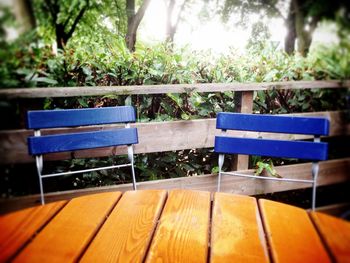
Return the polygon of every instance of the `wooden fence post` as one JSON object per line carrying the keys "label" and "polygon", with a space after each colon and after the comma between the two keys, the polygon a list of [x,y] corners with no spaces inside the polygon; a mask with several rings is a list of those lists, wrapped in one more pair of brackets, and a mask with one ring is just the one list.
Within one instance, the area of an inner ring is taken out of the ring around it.
{"label": "wooden fence post", "polygon": [[[253,107],[253,97],[254,91],[244,91],[235,95],[235,102],[237,105],[237,112],[246,113],[252,113]],[[249,156],[247,155],[236,155],[234,158],[231,168],[233,171],[238,170],[244,170],[248,169],[249,163]]]}

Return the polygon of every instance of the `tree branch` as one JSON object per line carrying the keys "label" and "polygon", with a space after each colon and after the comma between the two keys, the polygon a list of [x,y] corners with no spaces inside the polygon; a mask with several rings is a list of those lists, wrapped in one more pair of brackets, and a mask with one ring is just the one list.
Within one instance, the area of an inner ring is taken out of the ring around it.
{"label": "tree branch", "polygon": [[86,5],[81,9],[77,17],[76,17],[70,30],[67,34],[67,39],[69,39],[72,35],[75,30],[76,27],[78,23],[83,16],[86,10],[89,5],[89,1],[87,1]]}
{"label": "tree branch", "polygon": [[64,28],[67,28],[65,27],[69,24],[68,23],[72,16],[72,14],[69,14],[69,15],[63,25]]}
{"label": "tree branch", "polygon": [[151,0],[144,0],[142,4],[138,10],[134,17],[134,25],[136,25],[136,29],[137,28],[141,21],[149,4],[150,4]]}
{"label": "tree branch", "polygon": [[287,19],[275,5],[271,5],[267,0],[266,3],[263,4],[265,4],[269,7],[268,8],[272,9],[274,11],[285,21]]}
{"label": "tree branch", "polygon": [[53,18],[53,22],[56,26],[57,20],[57,15],[59,11],[60,10],[56,10],[58,9],[57,2],[56,0],[53,4],[51,1],[52,0],[45,0],[46,5]]}
{"label": "tree branch", "polygon": [[187,0],[184,0],[180,8],[178,15],[177,20],[174,26],[174,28],[177,28],[178,25],[181,17],[181,15],[184,10],[185,6],[187,2]]}
{"label": "tree branch", "polygon": [[126,12],[127,16],[128,24],[130,24],[135,15],[135,0],[127,0],[126,3]]}

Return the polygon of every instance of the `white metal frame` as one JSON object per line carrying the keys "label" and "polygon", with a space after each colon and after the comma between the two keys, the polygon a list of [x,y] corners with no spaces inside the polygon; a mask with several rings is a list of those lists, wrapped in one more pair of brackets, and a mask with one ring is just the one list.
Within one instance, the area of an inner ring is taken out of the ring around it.
{"label": "white metal frame", "polygon": [[[317,162],[313,162],[312,165],[312,178],[311,180],[301,179],[281,178],[269,177],[265,177],[259,176],[240,173],[234,172],[223,172],[222,169],[224,163],[225,155],[223,154],[219,154],[218,161],[219,170],[217,191],[220,192],[221,184],[221,176],[224,175],[230,175],[242,177],[258,179],[267,180],[281,181],[288,182],[295,182],[312,184],[312,209],[314,212],[316,205],[316,199],[317,181],[319,170],[319,163]],[[320,137],[315,136],[314,138],[314,142],[320,142]],[[227,130],[222,130],[223,134],[225,134]]]}
{"label": "white metal frame", "polygon": [[[43,155],[35,155],[37,171],[39,179],[40,192],[41,204],[44,205],[45,203],[44,192],[43,187],[43,183],[42,179],[64,175],[77,174],[81,173],[88,172],[103,170],[115,169],[130,166],[131,168],[132,176],[133,190],[137,190],[135,174],[134,165],[134,158],[133,145],[128,145],[127,147],[128,155],[128,159],[130,163],[124,164],[101,167],[89,169],[80,170],[67,172],[48,174],[42,174],[43,168]],[[34,136],[38,137],[42,135],[41,134],[40,130],[35,130],[34,132]],[[126,128],[130,128],[130,124],[126,122],[125,127]]]}

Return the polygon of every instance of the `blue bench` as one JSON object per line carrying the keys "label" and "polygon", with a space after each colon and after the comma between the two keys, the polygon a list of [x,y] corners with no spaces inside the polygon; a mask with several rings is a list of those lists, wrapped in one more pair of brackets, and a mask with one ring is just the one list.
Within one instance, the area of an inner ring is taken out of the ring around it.
{"label": "blue bench", "polygon": [[[257,179],[307,183],[312,184],[313,189],[312,194],[312,210],[316,205],[316,197],[317,177],[319,168],[318,161],[327,160],[328,147],[327,143],[320,142],[320,136],[325,136],[329,134],[329,122],[326,118],[310,117],[296,117],[273,115],[262,115],[231,113],[218,113],[217,118],[216,128],[222,130],[223,134],[215,137],[215,144],[214,149],[216,153],[220,153],[218,162],[219,166],[218,187],[218,191],[220,191],[221,175],[229,175],[253,178]],[[251,175],[234,172],[223,172],[224,154],[237,154],[289,158],[295,158],[313,161],[312,168],[312,179],[308,180],[288,178],[283,178],[267,177]],[[265,139],[245,138],[240,138],[225,136],[226,130],[235,130],[263,132],[297,134],[314,135],[314,142],[304,141],[294,141]]]}
{"label": "blue bench", "polygon": [[[42,178],[45,178],[71,174],[131,166],[133,185],[133,189],[136,190],[136,183],[134,167],[133,144],[138,144],[138,139],[137,128],[130,128],[130,123],[135,122],[135,111],[133,107],[128,106],[115,107],[80,109],[27,111],[27,129],[34,129],[34,136],[28,137],[28,146],[29,154],[35,156],[40,187],[41,199],[42,204],[45,204]],[[128,158],[130,163],[76,171],[51,174],[42,174],[43,170],[43,154],[71,151],[116,146],[122,145],[128,145]],[[46,129],[64,127],[72,127],[96,125],[109,124],[115,123],[125,123],[125,128],[60,134],[41,136],[41,129]]]}

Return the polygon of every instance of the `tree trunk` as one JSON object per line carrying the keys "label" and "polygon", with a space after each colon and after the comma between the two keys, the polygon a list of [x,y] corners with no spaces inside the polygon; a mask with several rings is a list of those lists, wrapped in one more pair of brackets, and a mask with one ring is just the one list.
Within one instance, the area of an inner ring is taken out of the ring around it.
{"label": "tree trunk", "polygon": [[19,30],[20,34],[33,29],[36,27],[36,23],[32,6],[31,1],[25,0],[15,0],[14,3],[14,12],[16,19],[18,22],[20,26]]}
{"label": "tree trunk", "polygon": [[304,12],[304,11],[301,6],[303,4],[298,1],[300,0],[292,0],[293,4],[294,4],[295,16],[295,25],[297,37],[297,49],[299,53],[303,56],[306,56],[307,50],[307,32],[305,32],[305,22],[306,18]]}
{"label": "tree trunk", "polygon": [[[181,5],[178,13],[176,19],[176,20],[174,23],[173,21],[175,9],[175,4],[176,0],[168,0],[169,2],[167,6],[167,11],[166,30],[166,41],[169,43],[173,44],[175,35],[177,31],[178,25],[180,21],[181,17],[181,15],[184,9],[186,4],[188,1],[187,0],[183,0],[182,5]],[[165,0],[165,4],[167,1]]]}
{"label": "tree trunk", "polygon": [[126,0],[126,12],[128,20],[127,31],[127,35],[126,33],[125,39],[127,47],[131,52],[135,52],[135,47],[137,36],[137,30],[141,21],[143,18],[146,10],[151,0],[143,0],[143,2],[135,15],[135,0]]}
{"label": "tree trunk", "polygon": [[305,11],[302,6],[303,5],[303,1],[299,0],[292,0],[295,6],[295,24],[297,39],[297,49],[300,54],[305,57],[308,53],[312,42],[312,37],[313,33],[316,28],[320,18],[316,16],[311,17],[306,17],[305,12]]}
{"label": "tree trunk", "polygon": [[167,6],[167,10],[166,25],[166,41],[172,43],[173,43],[175,32],[175,30],[172,22],[173,12],[174,12],[175,0],[169,0],[169,2]]}
{"label": "tree trunk", "polygon": [[285,53],[292,54],[295,50],[295,44],[297,41],[297,51],[303,56],[307,56],[312,42],[312,37],[313,33],[316,28],[320,18],[316,16],[306,17],[305,2],[301,0],[291,0],[288,16],[285,22],[287,29],[287,34],[285,40]]}
{"label": "tree trunk", "polygon": [[136,29],[134,23],[131,24],[128,24],[128,30],[125,39],[127,47],[130,50],[128,51],[134,52],[135,50],[136,41],[137,33],[137,26]]}
{"label": "tree trunk", "polygon": [[285,42],[284,49],[287,54],[292,55],[295,50],[296,35],[295,20],[295,13],[293,5],[293,0],[292,0],[290,6],[288,14],[288,16],[285,22],[287,30],[287,34],[285,38]]}
{"label": "tree trunk", "polygon": [[56,27],[56,35],[57,49],[59,49],[63,50],[68,40],[66,37],[66,36],[63,25],[61,24],[56,24],[55,29]]}
{"label": "tree trunk", "polygon": [[72,18],[70,13],[65,21],[59,21],[59,14],[61,10],[60,6],[57,0],[52,2],[51,0],[47,0],[45,1],[46,7],[46,11],[51,13],[53,26],[55,27],[56,40],[57,44],[57,48],[62,49],[64,49],[65,46],[68,41],[72,36],[78,24],[84,15],[86,11],[89,7],[89,0],[87,0],[85,6],[82,8],[74,19],[71,26],[67,33],[67,26],[71,20]]}

